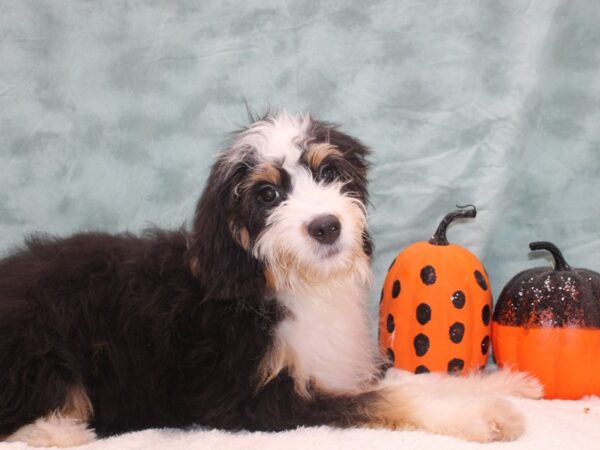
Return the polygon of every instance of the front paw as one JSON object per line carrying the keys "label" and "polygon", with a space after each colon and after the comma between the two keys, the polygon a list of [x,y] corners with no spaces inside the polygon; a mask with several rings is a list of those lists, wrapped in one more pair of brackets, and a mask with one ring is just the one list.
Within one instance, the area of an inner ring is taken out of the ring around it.
{"label": "front paw", "polygon": [[469,420],[464,422],[457,428],[453,430],[457,436],[467,440],[479,442],[508,441],[514,440],[520,436],[524,430],[524,417],[507,400],[497,397],[490,397],[483,400],[474,410],[471,414],[466,414],[463,419],[467,416]]}

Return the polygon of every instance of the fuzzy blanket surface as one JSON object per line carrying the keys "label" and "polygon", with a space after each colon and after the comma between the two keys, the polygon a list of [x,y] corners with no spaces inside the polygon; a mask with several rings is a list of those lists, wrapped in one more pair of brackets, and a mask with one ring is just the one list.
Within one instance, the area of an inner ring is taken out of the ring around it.
{"label": "fuzzy blanket surface", "polygon": [[[233,433],[201,429],[186,431],[167,429],[155,429],[132,433],[101,440],[79,448],[88,450],[179,449],[207,449],[264,450],[277,449],[294,450],[345,449],[406,449],[413,450],[442,448],[446,450],[461,449],[501,450],[566,449],[600,449],[600,398],[595,397],[576,401],[510,399],[526,415],[527,428],[525,433],[518,441],[484,444],[467,442],[454,438],[417,431],[391,431],[380,429],[353,429],[341,430],[328,427],[302,428],[281,433],[243,432]],[[0,450],[16,450],[30,448],[20,443],[7,444],[0,444]]]}

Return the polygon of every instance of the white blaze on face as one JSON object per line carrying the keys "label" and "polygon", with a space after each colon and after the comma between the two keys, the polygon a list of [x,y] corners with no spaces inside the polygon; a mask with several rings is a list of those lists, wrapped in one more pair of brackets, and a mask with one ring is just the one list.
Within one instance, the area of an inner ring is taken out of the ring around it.
{"label": "white blaze on face", "polygon": [[236,143],[236,147],[245,147],[256,151],[261,160],[278,163],[286,170],[294,171],[302,154],[302,146],[306,142],[312,121],[310,115],[306,114],[291,115],[286,112],[282,112],[275,117],[257,122],[244,132]]}

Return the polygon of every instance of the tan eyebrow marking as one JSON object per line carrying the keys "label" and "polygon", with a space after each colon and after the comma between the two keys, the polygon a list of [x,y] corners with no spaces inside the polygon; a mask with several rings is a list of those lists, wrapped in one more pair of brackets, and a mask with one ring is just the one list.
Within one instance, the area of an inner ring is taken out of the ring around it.
{"label": "tan eyebrow marking", "polygon": [[320,143],[316,144],[310,145],[305,155],[305,159],[308,164],[311,168],[315,170],[319,168],[321,164],[327,157],[331,156],[342,157],[342,153],[334,146],[328,143]]}
{"label": "tan eyebrow marking", "polygon": [[272,184],[277,185],[281,183],[281,174],[279,169],[276,165],[269,163],[261,163],[253,169],[251,173],[248,178],[248,184],[253,185],[257,184],[261,182],[267,182]]}

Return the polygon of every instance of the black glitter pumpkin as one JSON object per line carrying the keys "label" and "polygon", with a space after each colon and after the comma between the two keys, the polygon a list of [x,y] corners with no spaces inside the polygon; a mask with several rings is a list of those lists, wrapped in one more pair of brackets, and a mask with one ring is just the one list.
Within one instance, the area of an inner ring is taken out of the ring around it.
{"label": "black glitter pumpkin", "polygon": [[600,395],[600,274],[590,270],[570,267],[557,247],[549,242],[535,242],[530,244],[531,250],[547,250],[554,256],[555,267],[539,267],[523,271],[511,279],[503,289],[496,304],[493,317],[493,342],[495,358],[500,366],[509,366],[516,370],[529,372],[538,377],[545,386],[546,398],[560,398],[575,399],[587,395]]}

